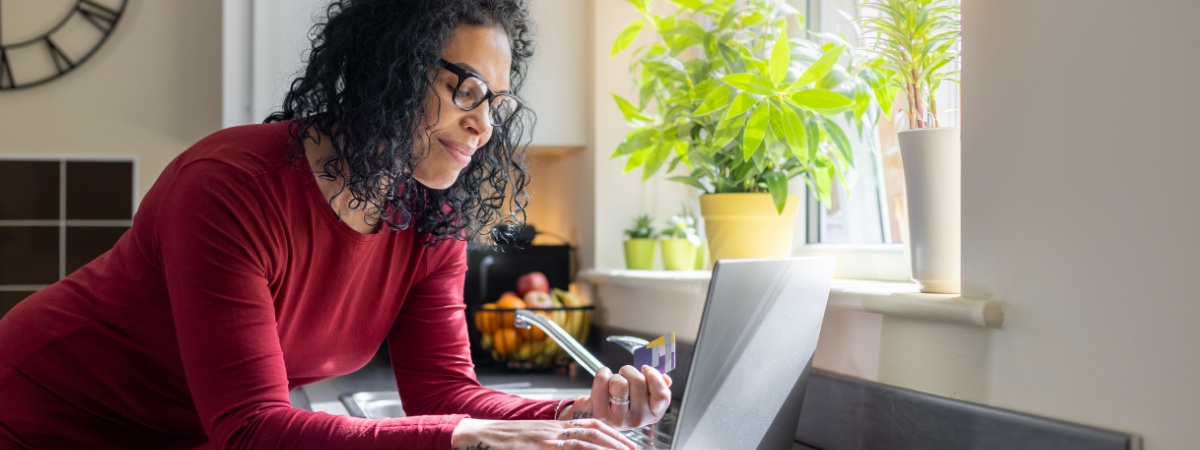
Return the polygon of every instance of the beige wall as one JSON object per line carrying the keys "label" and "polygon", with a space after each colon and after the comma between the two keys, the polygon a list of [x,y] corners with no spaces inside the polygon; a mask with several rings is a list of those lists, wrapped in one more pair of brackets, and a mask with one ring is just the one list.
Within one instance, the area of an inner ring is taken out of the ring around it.
{"label": "beige wall", "polygon": [[138,164],[139,197],[145,193],[169,161],[196,141],[220,128],[221,3],[217,1],[162,1],[132,0],[112,36],[91,59],[64,77],[44,85],[22,90],[0,92],[0,154],[61,156],[69,155],[137,156]]}

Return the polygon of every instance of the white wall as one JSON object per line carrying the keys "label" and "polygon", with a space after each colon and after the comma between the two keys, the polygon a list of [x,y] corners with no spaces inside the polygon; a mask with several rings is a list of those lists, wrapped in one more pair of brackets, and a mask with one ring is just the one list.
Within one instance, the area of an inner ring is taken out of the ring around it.
{"label": "white wall", "polygon": [[304,58],[311,47],[310,33],[314,24],[324,21],[329,0],[223,0],[224,9],[223,26],[223,127],[260,123],[271,113],[279,110],[290,84],[304,69]]}
{"label": "white wall", "polygon": [[1200,440],[1200,325],[1200,298],[1195,281],[1200,269],[1200,175],[1200,156],[1194,124],[1200,92],[1192,88],[1200,66],[1191,21],[1200,14],[1200,2],[1093,0],[963,0],[963,295],[1002,300],[1005,318],[1003,329],[989,330],[830,310],[814,366],[884,382],[1070,421],[1141,434],[1148,449],[1193,449]]}
{"label": "white wall", "polygon": [[0,92],[0,154],[33,155],[93,155],[138,157],[138,197],[147,191],[170,160],[197,141],[220,128],[221,3],[217,2],[188,2],[135,0],[130,2],[124,15],[110,38],[91,59],[63,77],[40,86],[21,90]]}
{"label": "white wall", "polygon": [[538,114],[538,124],[534,131],[533,144],[540,146],[585,146],[587,137],[585,118],[588,92],[587,15],[587,0],[530,0],[528,4],[535,34],[535,54],[520,97]]}
{"label": "white wall", "polygon": [[1131,2],[1116,0],[1007,0],[1003,2],[966,0],[964,6],[963,294],[1004,300],[1005,328],[992,333],[987,386],[990,404],[1143,433],[1147,448],[1195,448],[1200,439],[1200,325],[1200,293],[1195,282],[1200,269],[1200,175],[1200,157],[1194,120],[1200,92],[1193,88],[1200,68],[1193,20],[1200,15],[1200,2],[1162,0]]}
{"label": "white wall", "polygon": [[[631,224],[633,217],[642,214],[651,214],[655,219],[656,228],[662,229],[668,217],[680,211],[680,201],[698,196],[698,191],[681,183],[666,181],[665,168],[656,176],[642,184],[642,169],[623,174],[625,160],[609,158],[630,128],[625,122],[612,97],[613,92],[627,99],[635,99],[636,95],[629,69],[629,56],[632,50],[648,41],[646,30],[636,43],[624,52],[613,57],[609,56],[615,38],[624,27],[642,16],[629,2],[612,0],[591,0],[591,25],[593,29],[591,47],[593,86],[591,94],[594,114],[591,121],[593,154],[595,167],[595,253],[591,267],[604,268],[624,268],[623,243],[623,230]],[[661,256],[657,256],[656,267],[661,268]]]}

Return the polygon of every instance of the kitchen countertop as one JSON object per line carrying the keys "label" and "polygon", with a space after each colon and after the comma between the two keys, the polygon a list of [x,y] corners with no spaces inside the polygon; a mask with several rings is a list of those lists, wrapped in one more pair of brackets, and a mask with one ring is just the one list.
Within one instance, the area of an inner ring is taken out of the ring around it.
{"label": "kitchen countertop", "polygon": [[[378,356],[356,372],[306,385],[303,389],[310,403],[338,402],[340,394],[369,391],[394,391],[398,390],[390,362],[386,357]],[[476,376],[480,383],[486,386],[509,385],[516,383],[530,383],[529,387],[550,388],[591,388],[591,377],[585,373],[573,379],[564,374],[541,372],[518,373],[499,367],[476,367]]]}
{"label": "kitchen countertop", "polygon": [[[310,384],[303,387],[305,393],[314,410],[337,414],[346,414],[345,409],[340,406],[339,395],[346,393],[373,391],[396,391],[397,387],[391,365],[386,356],[386,352],[382,352],[356,372]],[[591,388],[591,377],[585,373],[573,378],[563,374],[543,372],[520,373],[507,370],[501,367],[476,367],[476,376],[480,383],[486,386],[493,386],[520,383],[528,383],[533,387],[558,388]],[[795,443],[792,450],[817,450],[799,443]]]}

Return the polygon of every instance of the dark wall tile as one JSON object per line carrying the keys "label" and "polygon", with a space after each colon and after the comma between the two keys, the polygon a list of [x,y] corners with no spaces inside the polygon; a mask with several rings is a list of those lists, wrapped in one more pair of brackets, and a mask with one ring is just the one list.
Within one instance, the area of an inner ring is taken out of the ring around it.
{"label": "dark wall tile", "polygon": [[22,300],[30,295],[31,295],[35,292],[13,291],[0,291],[0,317],[2,317]]}
{"label": "dark wall tile", "polygon": [[15,284],[19,285],[36,284],[50,284],[58,281],[59,227],[0,227],[0,284]]}
{"label": "dark wall tile", "polygon": [[59,220],[60,161],[0,161],[0,191],[5,193],[0,199],[0,220]]}
{"label": "dark wall tile", "polygon": [[111,249],[118,240],[129,228],[125,227],[68,227],[66,231],[67,250],[66,255],[66,270],[69,274]]}
{"label": "dark wall tile", "polygon": [[132,201],[133,197],[133,162],[103,162],[67,161],[67,203],[66,207],[67,219],[74,220],[131,220],[133,213]]}

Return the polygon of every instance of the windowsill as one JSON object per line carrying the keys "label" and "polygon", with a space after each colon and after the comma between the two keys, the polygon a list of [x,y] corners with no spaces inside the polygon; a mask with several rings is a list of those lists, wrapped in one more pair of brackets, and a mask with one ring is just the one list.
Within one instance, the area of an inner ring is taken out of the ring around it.
{"label": "windowsill", "polygon": [[836,256],[838,260],[835,270],[835,278],[851,279],[907,281],[909,277],[909,270],[903,244],[805,244],[795,249],[792,256]]}
{"label": "windowsill", "polygon": [[[999,301],[968,298],[952,294],[939,294],[921,293],[915,283],[836,278],[833,282],[828,303],[828,308],[875,313],[890,316],[987,328],[1000,328],[1003,323],[1003,314]],[[659,271],[600,269],[588,269],[581,272],[578,279],[596,285],[615,285],[629,288],[650,289],[686,294],[695,294],[702,300],[706,294],[711,271]]]}

